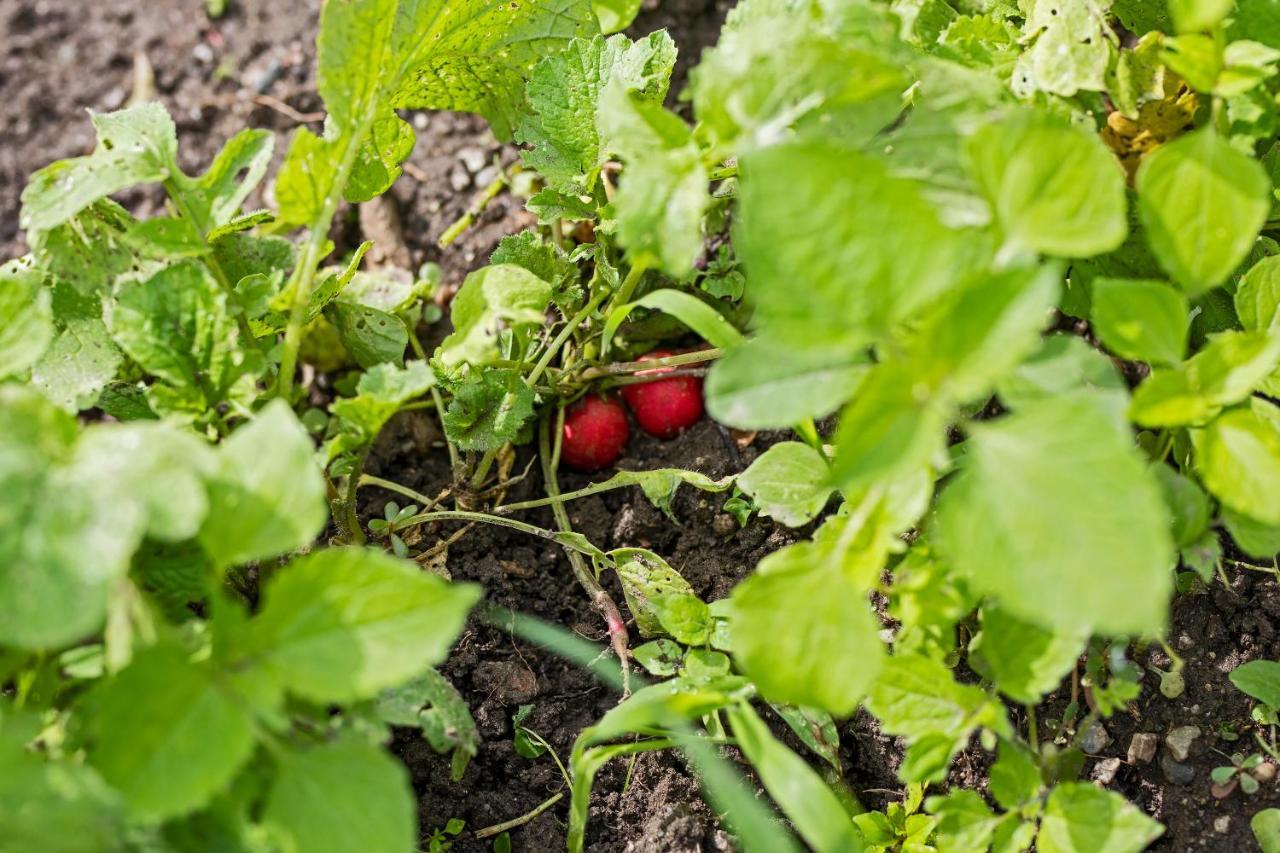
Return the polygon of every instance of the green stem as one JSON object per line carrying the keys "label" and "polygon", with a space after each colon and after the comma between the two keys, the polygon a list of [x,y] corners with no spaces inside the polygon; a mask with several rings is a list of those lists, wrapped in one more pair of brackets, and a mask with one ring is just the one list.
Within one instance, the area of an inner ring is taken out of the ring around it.
{"label": "green stem", "polygon": [[642,262],[632,266],[619,288],[610,301],[606,314],[611,314],[614,309],[629,302],[635,290],[648,268],[646,264]]}
{"label": "green stem", "polygon": [[[438,247],[443,250],[449,246],[471,227],[477,217],[481,215],[490,202],[507,186],[510,180],[510,175],[504,172],[487,186],[480,197],[469,207],[467,211],[447,228],[438,241]],[[518,166],[512,166],[511,175],[520,171]]]}
{"label": "green stem", "polygon": [[738,166],[734,164],[732,165],[726,165],[710,170],[708,174],[708,179],[712,182],[723,180],[738,176]]}
{"label": "green stem", "polygon": [[587,368],[581,372],[580,377],[583,381],[589,381],[593,379],[635,373],[667,367],[678,367],[699,364],[720,358],[723,354],[723,350],[716,348],[708,348],[687,353],[683,353],[662,358],[628,362],[620,362]]}
{"label": "green stem", "polygon": [[551,362],[582,322],[588,319],[608,294],[602,290],[590,299],[566,324],[548,347],[525,380],[526,384],[532,387],[540,376],[547,370]]}
{"label": "green stem", "polygon": [[812,418],[808,418],[796,424],[793,429],[802,440],[811,447],[820,453],[824,453],[822,440],[820,435]]}
{"label": "green stem", "polygon": [[564,793],[560,792],[537,806],[529,812],[519,817],[475,831],[474,837],[478,839],[490,837],[523,825],[531,821],[564,798]]}
{"label": "green stem", "polygon": [[459,464],[459,458],[458,451],[455,445],[448,437],[447,431],[444,430],[443,418],[445,411],[442,395],[437,387],[433,386],[430,391],[440,422],[441,434],[444,435],[448,454],[450,461],[451,471],[458,472]]}
{"label": "green stem", "polygon": [[476,467],[470,480],[470,486],[474,489],[478,489],[484,481],[487,476],[500,449],[490,449],[485,452]]}
{"label": "green stem", "polygon": [[392,492],[408,498],[420,504],[424,513],[437,503],[439,499],[434,499],[400,484],[371,475],[360,474],[358,486],[372,486]]}
{"label": "green stem", "polygon": [[1027,715],[1028,735],[1028,741],[1035,753],[1039,756],[1039,742],[1038,723],[1035,706],[1031,705],[1025,706]]}
{"label": "green stem", "polygon": [[356,509],[356,497],[362,476],[363,468],[371,448],[371,444],[359,453],[351,471],[347,476],[347,480],[341,502],[341,514],[344,519],[342,526],[346,527],[345,533],[349,542],[358,545],[364,545],[366,538],[360,524]]}
{"label": "green stem", "polygon": [[[575,548],[573,544],[565,540],[552,531],[512,519],[479,512],[455,510],[451,511],[439,511],[419,513],[402,521],[398,527],[405,528],[435,521],[461,521],[485,523],[505,527],[563,545],[567,549]],[[576,548],[573,553],[577,553]]]}
{"label": "green stem", "polygon": [[330,228],[361,146],[373,123],[377,111],[371,109],[361,119],[359,124],[342,138],[346,147],[318,216],[312,224],[300,261],[293,274],[292,288],[292,303],[282,351],[280,370],[277,379],[276,395],[291,403],[294,377],[307,312],[316,276]]}

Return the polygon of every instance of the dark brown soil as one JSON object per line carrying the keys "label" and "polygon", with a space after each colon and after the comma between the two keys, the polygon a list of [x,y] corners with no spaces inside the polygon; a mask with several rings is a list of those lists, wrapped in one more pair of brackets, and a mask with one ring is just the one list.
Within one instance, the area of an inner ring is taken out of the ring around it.
{"label": "dark brown soil", "polygon": [[[142,52],[154,68],[157,94],[177,119],[184,166],[198,172],[225,139],[244,126],[268,127],[279,134],[278,157],[300,111],[317,127],[311,46],[319,0],[234,3],[227,17],[210,23],[197,0],[0,0],[0,260],[26,251],[17,227],[20,192],[31,172],[53,159],[87,153],[94,143],[84,109],[112,110],[125,103],[133,86],[135,53]],[[1268,575],[1228,566],[1229,587],[1218,583],[1175,602],[1171,644],[1186,661],[1186,693],[1174,701],[1162,697],[1151,674],[1138,703],[1105,723],[1112,741],[1084,765],[1087,776],[1105,756],[1124,758],[1132,735],[1150,731],[1163,739],[1153,763],[1122,764],[1112,785],[1168,826],[1157,850],[1255,850],[1247,820],[1260,808],[1280,805],[1280,787],[1272,783],[1250,798],[1237,791],[1220,801],[1210,794],[1210,771],[1234,751],[1253,752],[1247,702],[1229,684],[1226,673],[1246,659],[1280,657],[1280,586]],[[551,758],[522,759],[513,749],[511,715],[522,703],[536,706],[525,724],[550,741],[563,761],[577,733],[615,703],[618,697],[573,665],[500,631],[476,624],[467,629],[445,670],[471,705],[485,743],[460,783],[450,783],[447,762],[406,731],[393,746],[410,769],[421,804],[423,838],[455,816],[473,830],[521,816],[565,787]],[[442,253],[434,243],[492,177],[491,162],[515,159],[475,118],[448,114],[412,115],[420,136],[408,170],[393,192],[402,218],[410,265],[438,261],[450,285],[484,262],[499,238],[528,224],[520,200],[501,194],[458,242]],[[602,547],[645,545],[664,555],[707,598],[723,597],[764,554],[792,540],[795,533],[757,521],[741,531],[719,509],[722,499],[684,489],[675,505],[682,524],[675,526],[631,489],[572,503],[573,525]],[[713,851],[731,846],[677,755],[653,752],[629,767],[619,761],[602,771],[596,782],[587,846],[596,851]],[[451,548],[447,566],[454,576],[483,583],[489,601],[529,612],[599,641],[603,633],[559,549],[503,528],[474,529]],[[637,437],[621,468],[682,467],[718,475],[740,470],[767,444],[764,438],[741,450],[705,421],[672,443]],[[861,713],[842,727],[842,751],[854,789],[868,806],[879,807],[901,795],[894,775],[902,750]],[[378,473],[423,492],[439,491],[450,475],[440,452],[424,452],[425,419],[404,418],[382,443],[374,464]],[[716,34],[727,0],[664,0],[642,14],[636,32],[669,26],[682,50],[681,74]],[[551,851],[563,846],[566,800],[512,833],[517,850]],[[1183,768],[1162,769],[1165,733],[1184,724],[1202,729]],[[950,783],[982,788],[988,757],[977,747],[958,758]],[[1139,664],[1168,667],[1159,645],[1135,654]],[[159,200],[142,192],[124,200],[141,213],[154,208]],[[513,489],[512,499],[540,494],[536,474]],[[388,496],[374,491],[364,497],[363,514],[377,513]],[[1061,711],[1068,689],[1046,700],[1041,719]],[[490,844],[462,837],[456,851],[490,850]],[[550,527],[549,513],[532,512],[528,520]],[[352,213],[341,226],[354,237],[358,219]],[[587,484],[566,478],[565,488]]]}

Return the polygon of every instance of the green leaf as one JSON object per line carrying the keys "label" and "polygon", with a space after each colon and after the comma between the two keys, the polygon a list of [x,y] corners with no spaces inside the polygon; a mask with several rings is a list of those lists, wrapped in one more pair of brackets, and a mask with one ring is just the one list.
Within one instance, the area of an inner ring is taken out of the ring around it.
{"label": "green leaf", "polygon": [[1251,830],[1263,853],[1280,853],[1280,809],[1274,808],[1266,808],[1255,813],[1250,821]]}
{"label": "green leaf", "polygon": [[973,252],[971,238],[945,227],[913,183],[890,176],[880,161],[836,145],[787,142],[742,157],[739,208],[735,247],[750,276],[749,292],[762,333],[780,345],[835,354],[851,353],[948,290],[965,273],[967,253]]}
{"label": "green leaf", "polygon": [[743,342],[743,335],[728,322],[720,312],[707,303],[688,293],[673,289],[661,289],[649,293],[640,299],[618,306],[610,312],[602,332],[603,350],[607,355],[608,348],[616,331],[631,311],[637,308],[657,309],[674,316],[714,346],[727,349]]}
{"label": "green leaf", "polygon": [[1118,420],[1122,420],[1128,403],[1127,386],[1113,363],[1083,340],[1073,335],[1055,334],[1043,339],[1038,350],[999,382],[997,388],[1001,400],[1010,408],[1018,410],[1059,395],[1084,391],[1099,400],[1113,401]]}
{"label": "green leaf", "polygon": [[1026,112],[981,128],[968,142],[975,180],[989,201],[1007,247],[1060,256],[1086,257],[1114,250],[1123,243],[1127,233],[1125,182],[1123,170],[1097,136],[1038,113]]}
{"label": "green leaf", "polygon": [[192,663],[187,653],[176,645],[162,644],[136,653],[131,663],[98,691],[93,723],[96,739],[90,753],[90,762],[120,794],[135,815],[153,820],[174,817],[201,807],[222,790],[253,753],[255,726],[244,701],[229,690],[229,683],[206,662]]}
{"label": "green leaf", "polygon": [[801,542],[776,551],[760,562],[755,573],[737,585],[732,594],[732,627],[735,659],[768,700],[821,708],[838,717],[849,716],[877,678],[886,654],[878,635],[879,625],[868,607],[866,588],[833,563],[829,549],[812,542]]}
{"label": "green leaf", "polygon": [[1241,550],[1253,557],[1264,559],[1270,559],[1280,552],[1280,525],[1269,525],[1233,511],[1228,508],[1222,508],[1222,519],[1229,533]]}
{"label": "green leaf", "polygon": [[775,344],[766,338],[754,338],[728,350],[724,356],[713,364],[704,388],[707,410],[714,420],[740,429],[766,429],[787,427],[808,418],[821,418],[830,414],[851,397],[868,370],[868,366],[856,357],[843,357],[840,353],[797,349]]}
{"label": "green leaf", "polygon": [[666,31],[658,31],[635,43],[620,34],[611,38],[575,39],[561,51],[540,61],[530,74],[526,89],[530,109],[516,129],[516,141],[532,147],[521,154],[525,162],[543,175],[552,189],[579,195],[590,183],[590,177],[604,163],[614,144],[608,137],[602,138],[598,126],[601,92],[613,80],[652,104],[662,104],[676,56],[676,47]]}
{"label": "green leaf", "polygon": [[1115,37],[1107,26],[1105,18],[1106,5],[1091,3],[1061,3],[1057,0],[1027,0],[1019,6],[1025,10],[1024,39],[1034,38],[1034,43],[1020,57],[1014,71],[1014,91],[1023,96],[1038,91],[1068,97],[1074,96],[1081,90],[1100,91],[1105,89],[1105,74],[1114,49],[1112,44]]}
{"label": "green leaf", "polygon": [[1176,28],[1179,33],[1211,30],[1222,22],[1231,11],[1234,5],[1234,0],[1168,0],[1169,11]]}
{"label": "green leaf", "polygon": [[1203,489],[1192,480],[1165,464],[1155,464],[1153,469],[1157,476],[1173,523],[1172,530],[1175,544],[1180,547],[1191,545],[1207,531],[1211,522],[1212,510],[1211,502]]}
{"label": "green leaf", "polygon": [[463,698],[450,682],[434,669],[428,668],[419,676],[406,684],[386,690],[375,700],[378,718],[393,725],[419,728],[426,739],[438,753],[453,752],[451,776],[455,782],[460,779],[468,761],[478,753],[480,738],[475,722]]}
{"label": "green leaf", "polygon": [[362,444],[371,442],[385,424],[403,405],[427,392],[435,383],[435,375],[427,363],[419,360],[410,360],[402,368],[392,364],[379,364],[363,373],[356,385],[356,397],[336,399],[330,408],[333,414],[342,419],[345,427],[355,432]]}
{"label": "green leaf", "polygon": [[167,268],[146,279],[127,281],[120,286],[111,318],[112,336],[121,349],[151,374],[160,378],[179,392],[203,399],[204,408],[224,402],[232,385],[257,365],[238,345],[238,331],[227,306],[227,297],[201,264],[186,262]]}
{"label": "green leaf", "polygon": [[1246,331],[1269,331],[1280,317],[1280,256],[1261,258],[1240,280],[1234,298],[1236,313]]}
{"label": "green leaf", "polygon": [[412,126],[404,121],[392,111],[387,110],[376,119],[359,149],[353,169],[344,191],[344,196],[348,202],[356,203],[368,201],[389,189],[402,173],[401,164],[410,156],[416,141],[416,135]]}
{"label": "green leaf", "polygon": [[98,146],[92,155],[56,162],[35,173],[22,194],[21,228],[42,231],[61,225],[94,202],[134,185],[159,182],[179,172],[176,165],[177,145],[175,126],[164,108],[156,101],[109,114],[89,113],[98,137]]}
{"label": "green leaf", "polygon": [[1037,797],[1043,786],[1043,780],[1035,758],[1028,749],[1009,740],[1002,740],[999,745],[998,759],[991,767],[989,785],[989,790],[994,799],[1004,808],[1014,810]]}
{"label": "green leaf", "polygon": [[991,840],[1001,821],[1001,817],[994,814],[981,795],[974,790],[953,790],[945,796],[932,796],[926,802],[927,810],[939,818],[935,843],[942,849],[953,850],[986,850],[991,848]]}
{"label": "green leaf", "polygon": [[1233,685],[1243,692],[1270,708],[1280,708],[1280,663],[1267,660],[1256,660],[1238,666],[1230,672],[1229,677]]}
{"label": "green leaf", "polygon": [[896,361],[882,363],[873,368],[859,387],[855,399],[843,412],[836,438],[836,451],[831,473],[833,481],[846,490],[887,482],[931,464],[942,450],[947,412],[940,403],[919,393],[914,385],[915,375],[908,366]]}
{"label": "green leaf", "polygon": [[1167,515],[1158,486],[1132,444],[1132,439],[1097,400],[1077,394],[1047,399],[996,422],[974,426],[962,474],[941,496],[938,521],[939,548],[978,591],[993,595],[1013,615],[1056,630],[1156,634],[1164,624],[1174,555]]}
{"label": "green leaf", "polygon": [[499,140],[508,140],[520,118],[527,72],[539,60],[576,37],[591,37],[600,30],[589,0],[537,0],[514,7],[481,0],[449,0],[440,7],[426,0],[401,0],[395,38],[402,70],[390,103],[390,107],[475,112],[485,116]]}
{"label": "green leaf", "polygon": [[800,835],[814,850],[855,851],[864,849],[864,842],[837,795],[809,765],[774,736],[764,722],[746,702],[728,708],[727,715],[737,744],[759,776],[766,790],[792,822]]}
{"label": "green leaf", "polygon": [[279,757],[279,771],[267,796],[263,820],[284,835],[289,849],[319,853],[345,853],[356,849],[370,853],[411,853],[416,849],[417,827],[416,810],[408,773],[402,765],[378,747],[351,737],[305,749],[287,751]]}
{"label": "green leaf", "polygon": [[53,316],[50,291],[44,287],[43,275],[16,260],[0,266],[0,379],[22,375],[38,361],[53,339]]}
{"label": "green leaf", "polygon": [[808,523],[822,511],[834,490],[829,484],[829,471],[825,457],[810,446],[797,442],[782,442],[772,446],[752,463],[738,478],[737,485],[742,491],[751,496],[762,515],[770,517],[787,526],[798,527]]}
{"label": "green leaf", "polygon": [[278,400],[265,407],[253,421],[235,431],[219,448],[216,469],[208,480],[209,512],[199,532],[200,542],[217,565],[226,566],[273,557],[310,544],[322,530],[328,517],[325,480],[315,458],[311,439],[288,405]]}
{"label": "green leaf", "polygon": [[642,637],[655,637],[670,633],[663,623],[660,603],[665,599],[678,597],[695,598],[693,591],[687,580],[655,553],[641,549],[629,549],[614,554],[616,570],[624,593],[626,603],[635,620],[637,629]]}
{"label": "green leaf", "polygon": [[593,0],[592,6],[600,25],[601,30],[606,34],[618,32],[629,27],[640,10],[642,4],[641,0]]}
{"label": "green leaf", "polygon": [[1140,218],[1147,231],[1147,239],[1161,266],[1192,296],[1219,285],[1244,260],[1269,212],[1271,185],[1261,165],[1236,149],[1210,129],[1200,129],[1162,146],[1144,159],[1136,177]]}
{"label": "green leaf", "polygon": [[491,369],[483,372],[473,381],[464,382],[457,387],[442,420],[446,435],[460,448],[467,450],[495,450],[507,443],[514,441],[527,421],[533,416],[534,394],[517,369]]}
{"label": "green leaf", "polygon": [[441,343],[439,358],[449,366],[463,361],[481,366],[498,357],[497,340],[500,331],[506,326],[541,324],[552,293],[551,285],[522,267],[504,264],[484,267],[469,274],[451,304],[451,316],[455,331]]}
{"label": "green leaf", "polygon": [[884,732],[905,737],[910,745],[898,776],[905,781],[942,781],[952,759],[978,728],[990,728],[1005,735],[1012,733],[1002,706],[976,686],[958,684],[942,662],[919,655],[895,655],[887,660],[867,699],[866,707],[880,722]]}
{"label": "green leaf", "polygon": [[266,605],[250,625],[249,648],[269,665],[286,688],[316,702],[335,702],[368,698],[442,661],[460,632],[468,611],[481,595],[477,586],[450,583],[382,552],[355,548],[336,548],[303,556],[278,572],[264,590]]}
{"label": "green leaf", "polygon": [[971,663],[977,671],[993,681],[1002,693],[1023,704],[1034,705],[1039,703],[1045,694],[1055,689],[1083,652],[1088,638],[1088,634],[1050,631],[1008,613],[998,605],[983,608],[982,630],[970,645]]}
{"label": "green leaf", "polygon": [[1142,426],[1175,426],[1204,423],[1224,407],[1244,400],[1272,374],[1280,360],[1280,330],[1263,332],[1226,332],[1216,336],[1198,353],[1183,365],[1171,370],[1157,370],[1136,390],[1130,408],[1130,417]]}
{"label": "green leaf", "polygon": [[735,14],[722,31],[717,46],[705,52],[690,74],[692,98],[699,123],[723,154],[738,154],[777,143],[794,127],[799,133],[827,134],[834,129],[858,141],[889,125],[900,108],[900,93],[912,83],[890,44],[879,38],[871,28],[854,25],[841,30],[837,23],[811,13],[809,4],[742,4],[743,14]]}
{"label": "green leaf", "polygon": [[1164,828],[1118,794],[1098,788],[1088,782],[1060,784],[1051,793],[1046,804],[1036,848],[1043,853],[1138,853],[1163,833]]}
{"label": "green leaf", "polygon": [[1273,486],[1280,474],[1280,410],[1266,401],[1254,400],[1252,407],[1241,407],[1224,412],[1203,428],[1192,432],[1196,468],[1206,488],[1227,508],[1267,525],[1280,525],[1280,495]]}
{"label": "green leaf", "polygon": [[105,785],[91,768],[63,760],[51,760],[39,752],[20,746],[0,745],[0,763],[5,768],[0,777],[0,835],[7,851],[39,850],[48,853],[99,853],[121,850],[126,832],[118,795]]}
{"label": "green leaf", "polygon": [[194,179],[182,178],[181,183],[187,197],[196,197],[202,221],[195,223],[205,234],[233,222],[240,214],[242,204],[266,174],[274,151],[275,135],[267,130],[245,129],[233,136],[218,153],[210,167],[204,174]]}
{"label": "green leaf", "polygon": [[124,359],[102,319],[73,319],[65,323],[41,357],[31,368],[31,382],[59,406],[74,411],[92,407],[107,384],[116,377]]}
{"label": "green leaf", "polygon": [[[301,224],[314,221],[320,216],[328,190],[337,178],[337,165],[334,147],[304,127],[295,132],[276,179],[275,192],[280,222],[291,224]],[[349,4],[331,4],[338,7]]]}
{"label": "green leaf", "polygon": [[1123,358],[1161,364],[1179,364],[1184,356],[1190,323],[1186,298],[1167,284],[1157,281],[1107,278],[1093,280],[1091,318],[1096,334],[1108,348]]}
{"label": "green leaf", "polygon": [[116,469],[101,470],[93,462],[93,454],[79,454],[74,446],[77,423],[34,390],[10,384],[0,386],[0,531],[0,610],[9,615],[0,622],[0,644],[26,649],[52,649],[76,641],[102,625],[109,590],[127,572],[130,559],[143,534],[146,520],[135,496],[120,491],[113,475]]}
{"label": "green leaf", "polygon": [[215,465],[213,451],[200,439],[189,432],[155,421],[140,421],[129,424],[106,424],[86,431],[77,444],[71,475],[82,474],[87,478],[100,477],[110,480],[125,500],[136,501],[142,508],[148,537],[174,543],[195,536],[205,516],[208,505],[204,481]]}
{"label": "green leaf", "polygon": [[942,402],[965,403],[989,396],[993,384],[1039,346],[1041,329],[1047,324],[1059,296],[1061,272],[1055,263],[1012,270],[995,275],[979,274],[923,312],[908,335],[902,335],[902,369],[912,377],[912,394],[922,398],[927,391],[936,392]]}
{"label": "green leaf", "polygon": [[403,359],[405,349],[408,345],[408,331],[403,321],[394,315],[382,310],[337,299],[325,308],[325,317],[333,323],[343,344],[350,352],[357,364],[366,369],[385,363],[399,364]]}
{"label": "green leaf", "polygon": [[657,266],[678,277],[689,271],[703,244],[702,218],[710,204],[709,179],[700,150],[686,122],[641,93],[632,91],[621,78],[614,78],[602,91],[597,128],[626,166],[611,208],[616,212],[618,241],[626,248],[632,265]]}

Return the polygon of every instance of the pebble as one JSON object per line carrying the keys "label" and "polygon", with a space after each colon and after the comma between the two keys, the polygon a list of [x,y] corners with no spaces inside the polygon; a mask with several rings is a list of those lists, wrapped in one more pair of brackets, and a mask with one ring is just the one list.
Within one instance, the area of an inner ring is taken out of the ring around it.
{"label": "pebble", "polygon": [[714,518],[712,524],[713,532],[718,536],[722,537],[730,535],[737,529],[737,522],[733,516],[726,513],[718,513]]}
{"label": "pebble", "polygon": [[1098,754],[1113,740],[1102,723],[1094,722],[1084,734],[1080,742],[1080,748],[1087,754]]}
{"label": "pebble", "polygon": [[1121,764],[1121,760],[1117,756],[1100,760],[1094,767],[1092,773],[1092,779],[1096,782],[1102,785],[1109,785],[1115,778]]}
{"label": "pebble", "polygon": [[494,165],[489,165],[480,170],[476,176],[476,185],[482,187],[487,187],[496,181],[501,173],[500,169]]}
{"label": "pebble", "polygon": [[1166,746],[1174,761],[1185,761],[1190,753],[1191,747],[1195,740],[1199,738],[1201,734],[1200,728],[1196,726],[1181,726],[1171,731],[1165,738]]}
{"label": "pebble", "polygon": [[464,168],[456,167],[450,170],[449,177],[451,187],[457,192],[461,192],[471,185],[471,177]]}
{"label": "pebble", "polygon": [[1224,815],[1215,819],[1213,825],[1214,831],[1219,834],[1225,834],[1229,832],[1231,820],[1231,817]]}
{"label": "pebble", "polygon": [[1164,776],[1169,782],[1182,786],[1189,785],[1194,780],[1195,772],[1193,768],[1187,765],[1179,763],[1166,753],[1161,756],[1159,763]]}
{"label": "pebble", "polygon": [[197,63],[204,64],[208,64],[212,62],[214,58],[214,54],[212,49],[206,42],[198,42],[192,50],[192,57]]}
{"label": "pebble", "polygon": [[1133,735],[1127,753],[1127,759],[1130,764],[1151,762],[1155,756],[1159,740],[1158,735],[1154,733],[1139,732]]}
{"label": "pebble", "polygon": [[459,150],[457,155],[459,160],[463,163],[468,172],[475,174],[479,172],[485,167],[488,158],[485,151],[477,147],[466,147]]}

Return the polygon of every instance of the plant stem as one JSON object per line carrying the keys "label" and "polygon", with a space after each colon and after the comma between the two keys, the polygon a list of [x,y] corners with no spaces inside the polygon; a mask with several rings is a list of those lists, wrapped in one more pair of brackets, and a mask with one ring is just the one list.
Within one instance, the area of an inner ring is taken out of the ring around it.
{"label": "plant stem", "polygon": [[573,491],[543,498],[529,500],[501,506],[496,508],[494,512],[505,513],[566,503],[575,500],[619,488],[636,485],[632,482],[615,482],[608,480]]}
{"label": "plant stem", "polygon": [[545,801],[526,814],[508,821],[490,826],[476,831],[473,836],[478,839],[490,837],[523,825],[529,822],[560,801],[565,795],[561,791]]}
{"label": "plant stem", "polygon": [[440,420],[441,434],[445,436],[446,447],[450,461],[451,471],[458,472],[459,462],[458,450],[455,445],[448,437],[447,433],[444,429],[443,420],[445,409],[442,396],[438,388],[434,386],[429,390],[436,408],[438,419]]}
{"label": "plant stem", "polygon": [[[630,695],[629,635],[625,623],[613,599],[587,567],[580,553],[566,546],[566,552],[575,576],[605,620],[610,644],[618,658],[622,670],[623,688],[623,699]],[[545,416],[541,425],[539,454],[542,462],[545,489],[549,498],[559,498],[560,494],[551,437],[553,423],[559,423],[563,409],[558,407],[556,420]],[[562,503],[552,503],[552,512],[558,527],[564,533],[574,532]]]}
{"label": "plant stem", "polygon": [[708,174],[708,179],[712,182],[723,180],[738,176],[738,167],[736,163],[732,165],[726,165],[710,170]]}
{"label": "plant stem", "polygon": [[291,403],[294,377],[303,329],[316,275],[330,228],[361,146],[377,114],[376,110],[370,109],[361,119],[359,124],[342,137],[346,148],[317,218],[312,223],[302,255],[292,277],[292,303],[282,351],[280,369],[277,379],[276,395]]}
{"label": "plant stem", "polygon": [[[452,223],[440,237],[437,245],[441,249],[447,248],[471,227],[477,217],[481,215],[490,202],[509,184],[510,176],[507,172],[503,172],[485,188],[482,194],[467,210],[464,214]],[[521,171],[518,166],[512,166],[511,175]]]}
{"label": "plant stem", "polygon": [[588,319],[608,294],[602,290],[590,299],[568,322],[548,347],[525,380],[526,384],[532,387],[537,380],[547,369],[554,358],[581,323]]}
{"label": "plant stem", "polygon": [[1032,705],[1025,706],[1027,715],[1028,736],[1027,739],[1033,750],[1039,756],[1039,744],[1038,721],[1035,707]]}
{"label": "plant stem", "polygon": [[668,367],[678,367],[702,363],[717,359],[723,355],[723,350],[716,348],[709,348],[687,353],[683,353],[656,359],[628,362],[621,362],[587,368],[581,372],[580,378],[585,381],[600,378],[634,373]]}
{"label": "plant stem", "polygon": [[372,445],[369,445],[359,453],[351,471],[348,475],[341,503],[341,514],[344,519],[341,523],[349,542],[358,545],[363,545],[366,540],[356,512],[356,494],[362,478],[362,472]]}
{"label": "plant stem", "polygon": [[485,452],[476,466],[470,481],[470,486],[474,489],[478,489],[484,481],[487,476],[498,453],[498,449],[490,449]]}
{"label": "plant stem", "polygon": [[629,302],[634,292],[647,269],[647,265],[643,262],[633,265],[610,301],[606,314],[610,314],[616,308]]}
{"label": "plant stem", "polygon": [[434,521],[462,521],[486,523],[509,528],[560,544],[567,549],[574,549],[572,553],[578,553],[572,543],[566,541],[555,532],[509,518],[478,512],[459,510],[445,511],[423,512],[403,520],[399,526],[405,528]]}
{"label": "plant stem", "polygon": [[426,511],[439,502],[442,498],[433,499],[421,493],[397,483],[374,476],[365,474],[361,474],[359,478],[359,486],[373,486],[390,491],[413,500],[422,505],[422,511]]}

